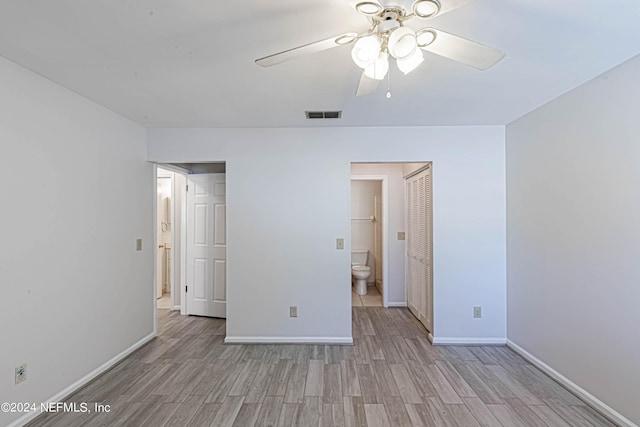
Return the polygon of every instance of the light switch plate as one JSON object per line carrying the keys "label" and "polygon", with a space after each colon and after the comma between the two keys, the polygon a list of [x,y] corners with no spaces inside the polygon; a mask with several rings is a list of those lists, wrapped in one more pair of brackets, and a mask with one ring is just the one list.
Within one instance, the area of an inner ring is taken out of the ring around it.
{"label": "light switch plate", "polygon": [[404,240],[405,240],[405,232],[398,232],[397,235],[397,240],[401,241]]}
{"label": "light switch plate", "polygon": [[297,306],[290,306],[290,317],[294,318],[297,317],[298,317],[297,308]]}
{"label": "light switch plate", "polygon": [[15,368],[15,384],[18,384],[24,381],[26,381],[27,377],[27,367],[26,363]]}
{"label": "light switch plate", "polygon": [[344,238],[337,238],[336,241],[336,249],[341,250],[345,249],[344,248]]}
{"label": "light switch plate", "polygon": [[473,311],[473,317],[476,318],[481,318],[482,316],[482,311],[480,306],[474,306]]}
{"label": "light switch plate", "polygon": [[141,251],[142,249],[142,239],[137,239],[136,242],[136,251]]}

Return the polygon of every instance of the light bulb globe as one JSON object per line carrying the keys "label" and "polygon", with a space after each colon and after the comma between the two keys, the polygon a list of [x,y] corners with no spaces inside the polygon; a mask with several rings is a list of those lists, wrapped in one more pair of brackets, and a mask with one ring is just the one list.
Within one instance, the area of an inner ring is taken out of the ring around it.
{"label": "light bulb globe", "polygon": [[405,59],[411,56],[417,48],[417,41],[415,32],[411,29],[407,27],[400,27],[391,32],[388,41],[388,48],[391,55],[397,59]]}
{"label": "light bulb globe", "polygon": [[372,79],[379,80],[383,80],[387,73],[389,68],[388,55],[386,52],[381,52],[376,60],[371,64],[364,69],[364,75]]}
{"label": "light bulb globe", "polygon": [[355,44],[352,50],[352,58],[355,64],[364,69],[375,62],[379,55],[382,43],[378,35],[374,34],[372,35],[360,38]]}
{"label": "light bulb globe", "polygon": [[422,52],[420,49],[416,49],[414,53],[410,57],[401,60],[399,59],[395,62],[397,62],[398,69],[406,75],[418,67],[424,60]]}

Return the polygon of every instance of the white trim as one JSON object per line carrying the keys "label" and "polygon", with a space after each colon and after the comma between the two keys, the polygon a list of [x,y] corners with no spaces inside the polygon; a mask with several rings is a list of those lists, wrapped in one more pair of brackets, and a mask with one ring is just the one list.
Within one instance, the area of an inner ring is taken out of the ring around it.
{"label": "white trim", "polygon": [[188,175],[184,175],[184,179],[182,187],[179,191],[181,192],[181,199],[180,208],[181,212],[180,217],[180,275],[179,291],[181,304],[180,305],[180,315],[187,315],[187,310],[186,291],[185,291],[187,263],[186,259],[187,253],[187,236],[187,201],[188,193],[186,189],[188,185]]}
{"label": "white trim", "polygon": [[263,337],[240,337],[226,336],[223,343],[230,344],[250,344],[269,343],[292,344],[334,344],[353,345],[353,337],[271,337],[267,336]]}
{"label": "white trim", "polygon": [[156,165],[161,168],[167,170],[184,175],[187,175],[192,173],[190,170],[185,168],[168,163],[161,163],[155,162]]}
{"label": "white trim", "polygon": [[506,338],[499,338],[495,337],[489,338],[476,338],[464,337],[460,338],[448,337],[434,337],[430,334],[429,339],[433,345],[505,345],[507,341]]}
{"label": "white trim", "polygon": [[[389,235],[388,230],[389,226],[388,221],[388,175],[355,175],[351,174],[350,181],[356,180],[381,181],[382,205],[382,287],[383,307],[387,308],[389,306],[388,299],[388,283],[389,285],[388,273],[389,269],[388,264],[388,255]],[[351,233],[351,226],[349,226],[350,235]],[[349,238],[351,241],[351,234]]]}
{"label": "white trim", "polygon": [[[49,404],[49,403],[62,401],[76,391],[87,384],[94,379],[114,366],[122,360],[147,343],[155,337],[155,333],[151,333],[100,366],[47,400],[41,403]],[[8,427],[17,427],[22,426],[43,413],[40,412],[30,412],[12,422]]]}
{"label": "white trim", "polygon": [[407,303],[405,302],[389,302],[388,305],[388,307],[407,307]]}
{"label": "white trim", "polygon": [[430,168],[432,162],[425,162],[428,163],[408,174],[403,177],[405,180],[414,176]]}
{"label": "white trim", "polygon": [[507,346],[571,392],[595,410],[615,424],[626,427],[637,427],[637,425],[579,386],[533,355],[512,341],[508,339],[506,342]]}
{"label": "white trim", "polygon": [[[157,290],[157,249],[158,245],[157,234],[158,233],[157,226],[158,217],[157,206],[158,171],[157,163],[155,168],[153,168],[152,207],[153,205],[152,214],[152,225],[153,235],[152,239],[153,243],[152,250],[153,257],[152,292],[152,298],[153,336],[157,336],[157,297],[158,299]],[[143,249],[144,251],[144,244]]]}

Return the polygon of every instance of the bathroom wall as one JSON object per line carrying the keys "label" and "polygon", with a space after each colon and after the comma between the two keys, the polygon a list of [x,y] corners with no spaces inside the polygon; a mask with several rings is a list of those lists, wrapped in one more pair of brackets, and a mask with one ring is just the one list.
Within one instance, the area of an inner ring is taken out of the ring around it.
{"label": "bathroom wall", "polygon": [[[439,127],[349,128],[345,127],[228,129],[148,129],[148,160],[161,162],[194,163],[206,161],[226,161],[227,184],[228,294],[227,336],[239,339],[348,342],[351,338],[351,290],[344,284],[350,281],[350,193],[351,163],[433,161],[434,223],[434,333],[436,342],[505,342],[506,322],[504,126],[462,126],[458,127]],[[474,305],[483,306],[483,319],[473,319]],[[336,240],[339,236],[346,239],[344,250],[336,250]],[[290,305],[298,305],[298,318],[289,318]]]}
{"label": "bathroom wall", "polygon": [[[371,274],[367,280],[368,283],[374,283],[383,277],[379,275],[382,262],[381,258],[376,259],[377,247],[381,247],[381,242],[376,241],[377,228],[381,226],[381,218],[375,218],[376,211],[375,206],[376,201],[380,201],[382,195],[381,190],[381,181],[351,180],[351,244],[352,250],[366,250],[369,252],[367,265],[371,268]],[[371,217],[375,217],[374,221],[365,221]]]}

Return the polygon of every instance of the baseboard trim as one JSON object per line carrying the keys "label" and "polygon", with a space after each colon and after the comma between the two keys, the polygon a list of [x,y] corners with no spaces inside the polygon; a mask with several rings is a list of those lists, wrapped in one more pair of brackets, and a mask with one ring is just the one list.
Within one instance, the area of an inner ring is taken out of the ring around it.
{"label": "baseboard trim", "polygon": [[267,337],[240,337],[228,336],[223,340],[227,344],[307,344],[330,344],[353,345],[353,337]]}
{"label": "baseboard trim", "polygon": [[433,345],[471,345],[469,346],[478,345],[506,345],[506,338],[462,338],[440,337],[434,337],[429,333],[429,339]]}
{"label": "baseboard trim", "polygon": [[567,378],[547,364],[512,341],[507,339],[506,345],[510,348],[539,369],[564,387],[606,418],[618,425],[625,427],[639,427],[628,419]]}
{"label": "baseboard trim", "polygon": [[[49,403],[62,401],[67,397],[94,379],[114,366],[122,360],[153,339],[156,335],[151,333],[100,366],[47,400],[41,403]],[[8,427],[19,427],[31,421],[43,413],[38,412],[31,412],[33,413],[28,413],[9,424]]]}
{"label": "baseboard trim", "polygon": [[388,307],[407,307],[407,303],[405,302],[388,302]]}

